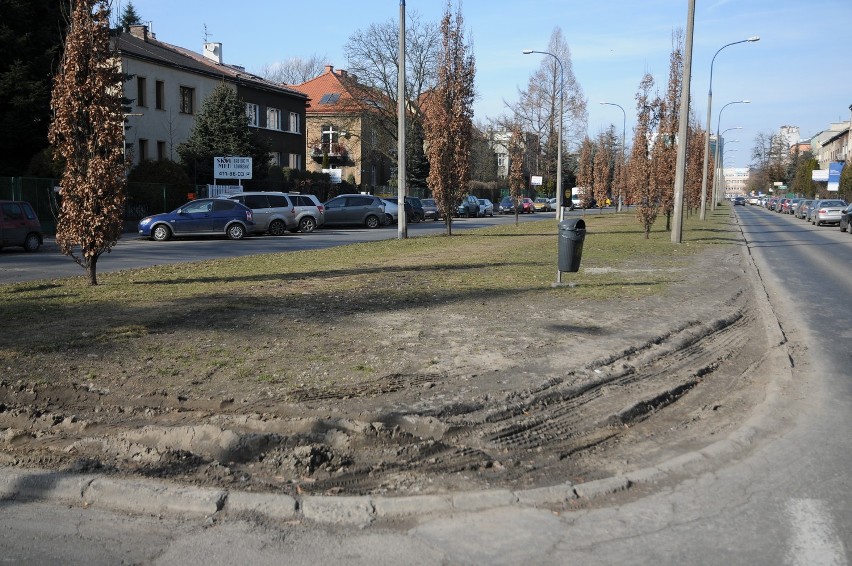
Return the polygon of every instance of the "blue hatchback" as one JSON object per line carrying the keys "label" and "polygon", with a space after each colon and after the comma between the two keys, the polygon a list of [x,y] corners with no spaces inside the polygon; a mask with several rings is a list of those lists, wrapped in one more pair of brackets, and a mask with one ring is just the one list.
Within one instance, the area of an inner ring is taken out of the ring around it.
{"label": "blue hatchback", "polygon": [[241,239],[254,228],[252,210],[234,200],[206,198],[192,201],[171,212],[145,217],[138,224],[138,235],[160,241],[166,241],[173,237],[212,235],[224,235],[233,240]]}

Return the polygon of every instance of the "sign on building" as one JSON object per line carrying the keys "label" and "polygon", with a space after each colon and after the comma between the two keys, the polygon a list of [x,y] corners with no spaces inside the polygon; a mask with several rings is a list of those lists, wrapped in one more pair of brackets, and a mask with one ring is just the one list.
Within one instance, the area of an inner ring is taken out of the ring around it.
{"label": "sign on building", "polygon": [[328,174],[330,177],[330,182],[333,184],[340,184],[342,181],[342,169],[322,169],[322,172]]}
{"label": "sign on building", "polygon": [[842,170],[845,164],[844,162],[830,162],[829,165],[827,190],[831,192],[839,192],[839,186]]}
{"label": "sign on building", "polygon": [[252,157],[238,157],[232,156],[230,157],[214,157],[214,178],[219,179],[252,179]]}

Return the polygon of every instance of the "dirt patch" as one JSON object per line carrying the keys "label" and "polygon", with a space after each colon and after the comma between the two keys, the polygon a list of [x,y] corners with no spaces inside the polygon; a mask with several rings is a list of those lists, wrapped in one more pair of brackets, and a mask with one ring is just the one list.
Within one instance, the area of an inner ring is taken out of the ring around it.
{"label": "dirt patch", "polygon": [[[195,484],[287,493],[416,494],[501,487],[526,488],[596,479],[648,465],[717,440],[744,420],[761,398],[766,377],[749,370],[768,349],[763,324],[755,310],[745,263],[738,246],[714,246],[666,271],[672,282],[664,294],[620,301],[618,286],[607,301],[581,302],[564,293],[519,292],[509,299],[406,305],[338,314],[345,301],[320,304],[294,301],[261,318],[253,315],[230,326],[212,320],[147,336],[144,349],[121,346],[123,340],[144,331],[131,325],[122,328],[103,351],[94,350],[72,362],[56,357],[57,370],[84,377],[60,385],[15,378],[16,368],[8,361],[0,385],[0,463],[165,478]],[[263,374],[224,370],[223,352],[244,352],[243,368],[264,366]],[[174,332],[193,333],[195,350],[167,355]],[[347,337],[332,348],[317,348],[330,327]],[[168,361],[176,355],[189,357],[179,370]],[[241,298],[247,311],[252,304],[251,293]]]}

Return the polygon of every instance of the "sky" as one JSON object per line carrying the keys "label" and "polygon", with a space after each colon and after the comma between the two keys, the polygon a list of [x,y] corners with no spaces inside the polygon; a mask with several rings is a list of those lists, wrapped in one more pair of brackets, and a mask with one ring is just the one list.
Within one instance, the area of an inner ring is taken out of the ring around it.
{"label": "sky", "polygon": [[[727,167],[748,167],[756,135],[777,133],[781,125],[799,126],[801,139],[811,138],[834,122],[849,122],[852,102],[852,0],[696,0],[693,38],[691,96],[695,114],[705,128],[712,58],[722,46],[758,35],[761,40],[728,46],[718,53],[713,66],[711,131],[739,128],[725,134]],[[598,104],[608,100],[625,108],[628,144],[635,124],[635,93],[645,72],[651,73],[664,94],[674,30],[687,28],[689,0],[462,0],[461,7],[468,39],[472,41],[477,66],[475,120],[481,123],[508,113],[506,103],[514,103],[545,55],[523,55],[524,48],[545,51],[554,27],[560,27],[570,49],[573,70],[587,100],[589,134],[593,136],[613,125],[620,134],[624,117],[618,107]],[[399,0],[324,0],[320,2],[288,0],[252,0],[243,4],[213,0],[132,0],[135,10],[161,41],[200,52],[207,32],[209,41],[222,42],[224,61],[258,74],[264,66],[294,57],[324,56],[337,70],[348,66],[342,48],[352,34],[369,26],[399,19]],[[407,14],[417,11],[420,17],[438,22],[446,5],[445,0],[405,0]],[[117,14],[129,0],[112,0]],[[719,110],[727,103],[742,100],[751,102],[726,106],[719,121]]]}

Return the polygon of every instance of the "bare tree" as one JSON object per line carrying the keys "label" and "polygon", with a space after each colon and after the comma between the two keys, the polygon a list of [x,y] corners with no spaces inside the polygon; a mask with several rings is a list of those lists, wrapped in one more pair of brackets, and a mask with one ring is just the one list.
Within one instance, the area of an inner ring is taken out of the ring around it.
{"label": "bare tree", "polygon": [[265,65],[261,68],[259,75],[270,81],[291,85],[297,85],[303,83],[320,75],[323,71],[328,59],[327,55],[321,55],[313,54],[306,58],[298,57],[292,57],[285,60]]}
{"label": "bare tree", "polygon": [[560,96],[561,79],[564,71],[564,127],[563,152],[567,152],[568,148],[579,146],[587,130],[587,104],[582,88],[574,75],[570,50],[558,25],[552,32],[547,51],[557,57],[559,61],[549,56],[544,56],[540,66],[530,77],[527,88],[518,92],[518,102],[510,106],[513,116],[512,121],[519,122],[524,131],[534,133],[541,141],[542,153],[540,167],[533,170],[536,174],[541,173],[547,176],[553,181],[550,185],[555,187],[558,147]]}
{"label": "bare tree", "polygon": [[448,1],[439,31],[442,39],[438,68],[438,82],[425,104],[425,132],[429,169],[428,182],[439,208],[446,217],[447,236],[452,234],[452,209],[467,189],[470,172],[470,166],[475,70],[475,62],[470,44],[465,42],[462,14],[459,7],[453,17]]}
{"label": "bare tree", "polygon": [[49,133],[49,140],[66,162],[60,183],[61,206],[57,224],[56,241],[62,253],[70,256],[85,269],[90,285],[97,285],[97,261],[101,254],[110,251],[121,235],[126,182],[122,156],[124,119],[123,112],[122,76],[110,47],[109,28],[109,3],[105,0],[76,0],[73,4],[70,24],[64,46],[64,57],[52,91],[53,120]]}
{"label": "bare tree", "polygon": [[[344,47],[349,73],[355,75],[359,84],[364,85],[362,97],[377,113],[376,125],[379,137],[384,142],[376,149],[395,162],[398,132],[397,127],[398,96],[397,85],[399,50],[398,39],[399,23],[393,19],[384,23],[371,25],[365,30],[358,30],[350,37]],[[406,32],[406,78],[406,97],[405,106],[409,114],[406,119],[406,161],[409,181],[418,182],[418,178],[424,176],[426,166],[423,148],[423,128],[424,112],[422,105],[426,95],[438,82],[437,62],[441,43],[441,38],[438,25],[433,22],[424,22],[416,12],[412,11],[407,13]]]}

